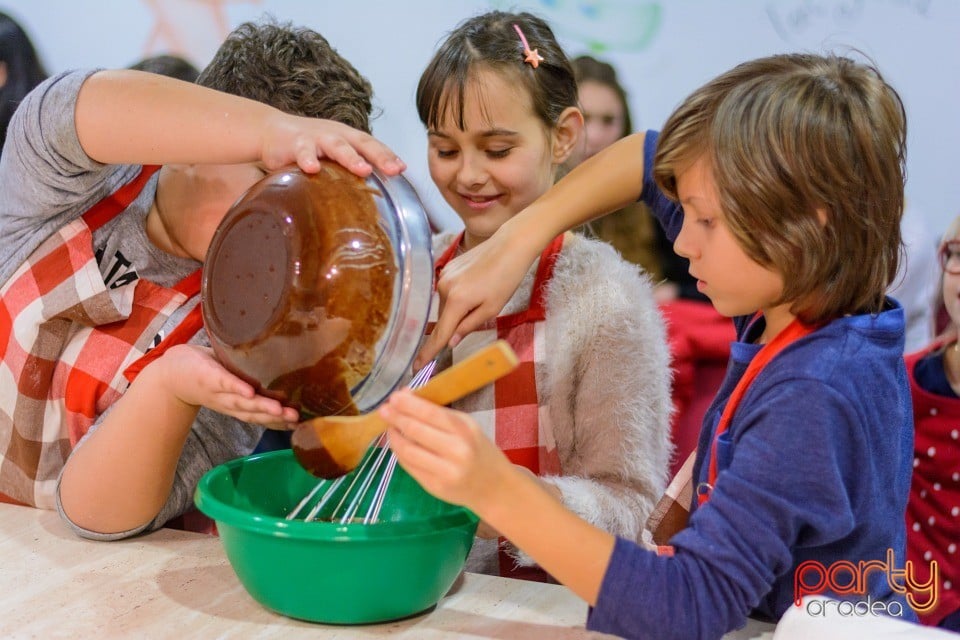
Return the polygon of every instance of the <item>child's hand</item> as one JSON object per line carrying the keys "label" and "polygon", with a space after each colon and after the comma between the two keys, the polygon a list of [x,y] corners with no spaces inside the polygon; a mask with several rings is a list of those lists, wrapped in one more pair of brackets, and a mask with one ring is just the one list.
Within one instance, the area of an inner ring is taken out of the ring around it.
{"label": "child's hand", "polygon": [[367,133],[335,121],[301,117],[280,113],[269,120],[261,142],[261,159],[269,170],[277,169],[294,162],[307,173],[316,173],[320,167],[319,158],[327,158],[337,162],[358,176],[365,177],[371,172],[373,165],[388,175],[397,175],[407,167],[391,149]]}
{"label": "child's hand", "polygon": [[497,494],[492,489],[505,472],[513,466],[496,445],[487,438],[469,415],[443,407],[417,397],[408,391],[401,391],[394,394],[378,411],[388,423],[390,445],[404,469],[430,493],[445,501],[466,506],[476,511],[482,497]]}
{"label": "child's hand", "polygon": [[486,320],[496,316],[514,293],[539,252],[530,254],[531,249],[522,243],[516,246],[511,235],[502,227],[485,241],[449,262],[442,270],[436,287],[439,297],[439,317],[434,329],[424,342],[414,364],[415,369],[421,368],[447,345],[454,346],[465,336],[477,328]]}
{"label": "child's hand", "polygon": [[246,422],[261,424],[270,424],[274,428],[278,428],[280,423],[295,423],[298,419],[298,411],[282,405],[279,401],[256,394],[252,386],[227,370],[217,361],[211,349],[190,345],[178,345],[169,350],[152,365],[162,367],[161,379],[167,391],[182,402],[189,405],[203,406]]}

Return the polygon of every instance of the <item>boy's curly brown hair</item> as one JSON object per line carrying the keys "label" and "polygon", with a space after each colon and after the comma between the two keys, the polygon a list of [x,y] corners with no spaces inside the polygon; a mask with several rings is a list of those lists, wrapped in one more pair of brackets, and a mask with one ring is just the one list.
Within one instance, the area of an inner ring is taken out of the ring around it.
{"label": "boy's curly brown hair", "polygon": [[231,32],[197,80],[200,85],[263,102],[290,114],[335,120],[369,133],[373,91],[370,83],[318,33],[310,29],[272,21],[243,23]]}

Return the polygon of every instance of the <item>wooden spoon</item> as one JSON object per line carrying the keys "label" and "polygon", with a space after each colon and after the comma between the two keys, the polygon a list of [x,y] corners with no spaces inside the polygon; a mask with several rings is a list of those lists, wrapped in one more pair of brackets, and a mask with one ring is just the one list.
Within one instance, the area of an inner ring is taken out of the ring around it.
{"label": "wooden spoon", "polygon": [[[360,462],[375,437],[383,433],[387,425],[374,410],[361,416],[331,416],[314,418],[297,425],[291,439],[294,455],[303,467],[317,477],[328,479],[339,477],[355,468]],[[423,386],[412,392],[416,395],[444,406],[489,384],[514,370],[519,360],[507,342],[499,340],[434,376]]]}

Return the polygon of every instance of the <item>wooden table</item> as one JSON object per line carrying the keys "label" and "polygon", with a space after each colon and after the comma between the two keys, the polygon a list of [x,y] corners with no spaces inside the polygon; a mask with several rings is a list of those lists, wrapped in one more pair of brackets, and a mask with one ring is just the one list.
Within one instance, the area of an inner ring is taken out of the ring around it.
{"label": "wooden table", "polygon": [[[575,640],[615,637],[585,631],[586,604],[562,586],[465,573],[431,612],[401,621],[367,626],[332,626],[301,622],[271,612],[254,601],[239,583],[216,537],[168,529],[116,543],[81,540],[66,529],[56,513],[0,503],[0,638],[92,638],[96,640],[142,638],[274,638],[349,639],[387,636],[423,640],[434,638],[470,638]],[[751,622],[746,628],[725,637],[730,640],[752,638],[773,627]]]}
{"label": "wooden table", "polygon": [[578,639],[612,637],[585,631],[586,604],[563,587],[466,573],[434,610],[418,617],[385,624],[350,627],[320,625],[293,620],[266,610],[249,596],[236,578],[216,537],[166,529],[133,539],[109,543],[80,540],[67,530],[54,512],[0,504],[0,637],[5,638],[228,638],[363,638],[387,636],[422,639],[445,637]]}

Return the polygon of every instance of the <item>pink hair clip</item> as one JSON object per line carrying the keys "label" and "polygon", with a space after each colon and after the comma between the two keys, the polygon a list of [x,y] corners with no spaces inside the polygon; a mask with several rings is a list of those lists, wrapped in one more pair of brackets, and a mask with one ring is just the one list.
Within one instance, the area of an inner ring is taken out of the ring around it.
{"label": "pink hair clip", "polygon": [[537,49],[531,49],[519,25],[513,23],[513,26],[519,36],[524,48],[524,62],[531,64],[532,68],[537,68],[540,62],[545,60],[539,53]]}

